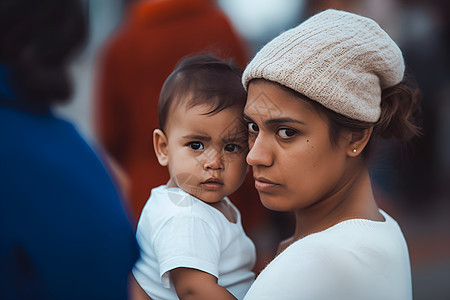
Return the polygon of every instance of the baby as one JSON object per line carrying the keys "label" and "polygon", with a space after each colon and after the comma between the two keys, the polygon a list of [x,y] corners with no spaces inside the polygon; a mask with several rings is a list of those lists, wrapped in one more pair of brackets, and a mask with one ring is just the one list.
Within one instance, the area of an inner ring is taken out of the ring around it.
{"label": "baby", "polygon": [[153,189],[138,221],[137,238],[141,248],[141,258],[134,267],[133,274],[140,287],[153,299],[182,299],[188,296],[194,299],[242,299],[253,282],[255,276],[252,270],[255,260],[255,247],[242,228],[239,210],[226,197],[240,188],[248,169],[245,159],[248,152],[248,140],[247,129],[242,120],[246,94],[241,84],[241,70],[232,64],[209,55],[201,55],[184,59],[166,80],[161,92],[158,106],[159,128],[153,132],[154,147],[159,163],[168,168],[170,179],[167,184]]}

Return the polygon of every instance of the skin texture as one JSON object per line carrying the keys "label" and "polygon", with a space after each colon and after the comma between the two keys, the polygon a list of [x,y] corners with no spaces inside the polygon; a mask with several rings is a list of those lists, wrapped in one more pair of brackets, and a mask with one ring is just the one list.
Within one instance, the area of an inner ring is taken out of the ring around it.
{"label": "skin texture", "polygon": [[136,300],[152,300],[152,298],[146,294],[146,293],[141,287],[136,280],[132,274],[129,277],[129,299]]}
{"label": "skin texture", "polygon": [[368,171],[363,159],[360,155],[371,135],[372,127],[361,134],[344,131],[335,146],[330,143],[327,119],[321,114],[306,100],[300,98],[279,85],[265,80],[254,80],[249,85],[247,102],[244,113],[248,125],[250,150],[247,157],[248,164],[252,166],[257,190],[264,206],[272,210],[294,212],[296,217],[296,231],[292,238],[281,245],[280,251],[294,241],[309,234],[321,231],[347,219],[360,218],[383,221],[383,218],[379,212],[373,196]]}
{"label": "skin texture", "polygon": [[[168,186],[180,188],[221,211],[230,222],[236,222],[236,215],[223,199],[225,197],[237,190],[242,183],[247,172],[248,167],[245,161],[248,148],[247,129],[242,121],[242,112],[236,108],[228,108],[216,114],[206,114],[211,110],[209,106],[201,105],[188,108],[181,104],[171,109],[170,116],[165,130],[155,129],[154,134],[154,147],[160,165],[168,167],[171,178],[168,182]],[[207,273],[198,270],[186,268],[177,268],[170,272],[179,299],[234,299],[233,295],[217,284],[217,278]]]}
{"label": "skin texture", "polygon": [[224,288],[217,284],[217,278],[207,273],[198,270],[187,268],[178,268],[171,271],[170,274],[176,290],[178,297],[183,300],[190,299],[200,300],[217,299],[217,300],[236,299],[235,297]]}

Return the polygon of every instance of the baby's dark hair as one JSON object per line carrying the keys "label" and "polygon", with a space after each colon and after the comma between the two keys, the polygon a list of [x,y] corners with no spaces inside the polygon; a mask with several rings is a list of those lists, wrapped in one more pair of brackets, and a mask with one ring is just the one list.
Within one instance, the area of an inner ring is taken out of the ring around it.
{"label": "baby's dark hair", "polygon": [[158,118],[159,128],[164,131],[171,109],[175,106],[181,104],[185,104],[188,109],[200,105],[209,105],[210,109],[207,114],[215,114],[225,109],[232,107],[237,107],[243,111],[246,99],[246,93],[241,83],[242,70],[234,64],[231,60],[227,61],[218,58],[212,55],[197,55],[188,57],[179,62],[172,73],[169,75],[164,84],[161,91],[158,104]]}

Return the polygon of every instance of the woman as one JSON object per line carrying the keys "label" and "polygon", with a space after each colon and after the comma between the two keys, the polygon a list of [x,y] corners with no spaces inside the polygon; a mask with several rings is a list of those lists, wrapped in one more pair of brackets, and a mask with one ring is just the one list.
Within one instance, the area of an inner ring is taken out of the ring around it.
{"label": "woman", "polygon": [[366,162],[373,140],[379,137],[406,140],[420,133],[412,116],[419,108],[415,90],[404,78],[404,63],[401,51],[388,35],[373,20],[343,11],[327,10],[312,17],[298,26],[278,36],[259,51],[244,71],[243,82],[249,93],[244,113],[248,123],[250,146],[247,162],[253,167],[255,184],[263,204],[269,209],[295,212],[296,226],[294,236],[280,245],[279,254],[261,273],[244,299],[412,299],[410,266],[407,246],[399,225],[387,213],[377,207]]}
{"label": "woman", "polygon": [[73,125],[55,116],[51,110],[52,105],[71,99],[71,81],[68,74],[71,60],[83,44],[87,35],[87,30],[81,1],[75,0],[0,0],[0,216],[0,299],[126,299],[128,277],[132,267],[138,256],[138,248],[132,227],[124,211],[119,193],[101,160],[101,153],[96,152],[84,141]]}

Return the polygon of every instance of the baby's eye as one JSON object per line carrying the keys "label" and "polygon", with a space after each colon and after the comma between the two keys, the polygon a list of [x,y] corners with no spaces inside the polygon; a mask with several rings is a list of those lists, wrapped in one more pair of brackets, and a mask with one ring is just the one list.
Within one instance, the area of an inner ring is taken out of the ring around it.
{"label": "baby's eye", "polygon": [[248,122],[247,127],[248,125],[248,131],[251,133],[260,131],[259,130],[259,129],[258,125],[254,122]]}
{"label": "baby's eye", "polygon": [[188,145],[191,149],[196,151],[198,150],[202,150],[204,149],[204,145],[200,142],[192,142],[188,143]]}
{"label": "baby's eye", "polygon": [[281,138],[286,139],[288,139],[294,137],[297,133],[297,131],[292,129],[286,128],[282,128],[278,130],[278,134]]}
{"label": "baby's eye", "polygon": [[239,145],[233,144],[227,144],[224,148],[226,152],[237,152],[242,148]]}

